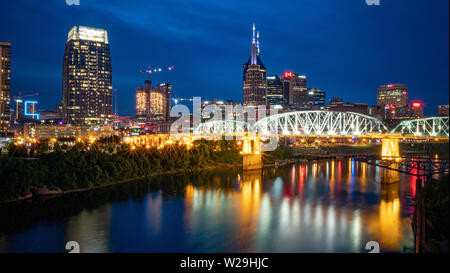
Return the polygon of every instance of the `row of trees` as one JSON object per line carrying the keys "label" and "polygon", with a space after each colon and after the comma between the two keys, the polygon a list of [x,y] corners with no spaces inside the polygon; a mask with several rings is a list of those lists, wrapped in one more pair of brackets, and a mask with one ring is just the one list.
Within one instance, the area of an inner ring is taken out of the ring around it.
{"label": "row of trees", "polygon": [[28,194],[32,188],[40,188],[44,186],[50,189],[60,189],[64,191],[81,188],[90,188],[113,182],[170,171],[179,170],[187,171],[216,165],[220,163],[229,164],[239,164],[242,159],[234,141],[206,141],[202,140],[194,143],[193,147],[189,149],[183,145],[168,145],[161,149],[154,148],[132,147],[126,144],[110,146],[92,144],[88,146],[80,143],[65,151],[55,147],[53,152],[44,152],[38,147],[35,152],[28,151],[21,145],[8,149],[9,156],[0,158],[0,200],[10,200]]}

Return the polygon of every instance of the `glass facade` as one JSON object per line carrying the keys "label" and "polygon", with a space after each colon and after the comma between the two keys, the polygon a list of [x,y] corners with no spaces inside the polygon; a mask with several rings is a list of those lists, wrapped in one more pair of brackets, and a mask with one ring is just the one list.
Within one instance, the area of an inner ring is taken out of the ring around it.
{"label": "glass facade", "polygon": [[69,32],[63,60],[63,113],[64,121],[68,123],[89,123],[106,124],[112,122],[112,71],[110,49],[107,38],[106,30],[89,28],[80,26],[75,26]]}

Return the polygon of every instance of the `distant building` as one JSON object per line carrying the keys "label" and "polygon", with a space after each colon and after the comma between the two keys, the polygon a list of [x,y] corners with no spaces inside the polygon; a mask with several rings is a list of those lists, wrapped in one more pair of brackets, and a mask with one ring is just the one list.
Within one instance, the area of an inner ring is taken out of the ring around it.
{"label": "distant building", "polygon": [[[201,106],[202,116],[202,122],[203,122],[207,121],[212,118],[217,118],[221,117],[222,120],[229,119],[232,117],[227,117],[226,107],[229,106],[230,108],[234,108],[235,106],[240,105],[240,103],[229,100],[224,101],[222,100],[207,100],[203,101]],[[241,117],[241,113],[233,113],[233,119],[235,119],[239,120]]]}
{"label": "distant building", "polygon": [[255,25],[253,25],[253,35],[251,51],[251,55],[247,63],[243,64],[243,105],[261,105],[266,103],[266,99],[267,81],[267,72],[265,67],[260,58],[259,49],[259,31],[256,38],[255,35]]}
{"label": "distant building", "polygon": [[408,88],[403,84],[390,84],[388,85],[383,85],[378,88],[377,93],[377,105],[382,106],[388,105],[392,105],[396,107],[408,105]]}
{"label": "distant building", "polygon": [[305,100],[306,102],[305,104],[307,108],[312,109],[324,109],[326,93],[322,89],[316,88],[308,88],[306,93],[307,93]]}
{"label": "distant building", "polygon": [[386,120],[393,119],[411,119],[422,118],[423,116],[423,104],[419,102],[412,102],[412,103],[402,106],[397,107],[392,105],[387,105],[383,108],[384,112],[384,117],[382,117]]}
{"label": "distant building", "polygon": [[8,42],[0,42],[0,134],[4,134],[9,132],[10,126],[10,97],[10,87],[11,65],[11,44]]}
{"label": "distant building", "polygon": [[281,81],[280,77],[276,75],[269,75],[271,76],[267,76],[267,87],[266,100],[266,104],[284,106],[285,102],[284,101],[283,88],[283,84]]}
{"label": "distant building", "polygon": [[449,105],[439,105],[438,108],[438,116],[447,116],[448,118],[449,114]]}
{"label": "distant building", "polygon": [[171,105],[171,95],[172,85],[168,83],[162,83],[153,88],[151,86],[151,82],[147,80],[145,83],[145,87],[140,87],[136,88],[136,117],[139,119],[148,121],[152,120],[165,121],[169,120]]}
{"label": "distant building", "polygon": [[368,115],[369,115],[376,118],[380,120],[383,120],[384,110],[382,106],[376,105],[372,105],[368,110]]}
{"label": "distant building", "polygon": [[107,124],[112,122],[112,72],[110,48],[106,30],[80,26],[75,26],[69,31],[63,61],[63,98],[62,102],[63,106],[63,116],[66,123],[88,123]]}
{"label": "distant building", "polygon": [[343,98],[338,97],[334,97],[330,99],[329,104],[334,104],[338,103],[343,102]]}
{"label": "distant building", "polygon": [[67,124],[49,123],[31,122],[24,125],[23,136],[25,139],[34,138],[39,139],[62,138],[81,138],[85,139],[91,137],[99,138],[101,137],[110,136],[115,134],[114,128],[109,125],[100,125],[78,124]]}
{"label": "distant building", "polygon": [[413,102],[404,106],[396,107],[392,105],[386,105],[383,110],[384,110],[383,120],[388,127],[392,128],[402,121],[404,120],[415,119],[423,118],[423,104],[419,102]]}
{"label": "distant building", "polygon": [[350,112],[359,113],[364,115],[368,115],[368,104],[364,103],[352,103],[348,102],[334,101],[333,103],[329,103],[326,107],[326,110],[330,111],[345,112]]}
{"label": "distant building", "polygon": [[46,110],[48,111],[40,111],[40,119],[41,121],[57,123],[60,122],[62,122],[62,113],[60,112],[52,111]]}
{"label": "distant building", "polygon": [[282,78],[284,92],[285,102],[285,106],[294,107],[304,107],[304,101],[305,93],[307,90],[307,80],[306,76],[296,74],[292,72],[285,72]]}

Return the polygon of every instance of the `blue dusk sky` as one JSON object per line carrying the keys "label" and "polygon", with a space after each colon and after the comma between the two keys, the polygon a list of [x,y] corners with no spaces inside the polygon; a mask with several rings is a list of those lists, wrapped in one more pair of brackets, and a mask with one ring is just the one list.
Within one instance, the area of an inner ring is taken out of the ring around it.
{"label": "blue dusk sky", "polygon": [[210,0],[160,0],[156,1],[80,0],[80,5],[67,5],[65,0],[0,0],[0,40],[12,43],[12,60],[11,95],[39,92],[39,109],[52,109],[61,102],[62,62],[67,34],[72,26],[80,25],[107,29],[113,64],[113,88],[118,89],[119,115],[134,115],[134,99],[135,87],[142,86],[146,76],[138,72],[149,65],[156,67],[176,66],[174,71],[153,74],[153,83],[168,82],[173,83],[173,97],[200,96],[204,99],[228,99],[242,101],[242,64],[248,60],[250,54],[252,22],[261,33],[260,39],[261,57],[270,74],[281,74],[288,69],[307,76],[309,87],[321,88],[327,92],[327,101],[333,97],[343,97],[345,101],[376,104],[376,89],[382,84],[401,83],[408,85],[410,99],[424,102],[426,115],[436,115],[437,105],[449,103],[449,0],[380,0],[380,6],[367,6],[365,0],[297,0],[293,1],[239,0],[214,1]]}

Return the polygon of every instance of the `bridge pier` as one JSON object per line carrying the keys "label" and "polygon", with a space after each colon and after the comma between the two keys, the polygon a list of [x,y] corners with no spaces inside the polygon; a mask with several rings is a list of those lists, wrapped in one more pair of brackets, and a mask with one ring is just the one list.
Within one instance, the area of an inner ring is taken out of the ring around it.
{"label": "bridge pier", "polygon": [[[384,160],[390,160],[395,161],[400,158],[399,145],[399,140],[396,138],[383,138],[382,141],[382,145],[381,158]],[[400,181],[400,176],[398,172],[394,170],[385,169],[381,171],[381,184],[389,184],[396,183]],[[392,163],[391,167],[395,168],[399,167],[397,163]]]}
{"label": "bridge pier", "polygon": [[253,135],[255,136],[248,137],[250,136],[245,136],[243,140],[243,151],[240,153],[243,154],[243,171],[258,170],[262,168],[261,146],[259,136]]}
{"label": "bridge pier", "polygon": [[396,138],[386,138],[382,139],[382,155],[381,155],[383,159],[392,160],[396,159],[396,158],[400,157],[399,146],[399,140]]}

